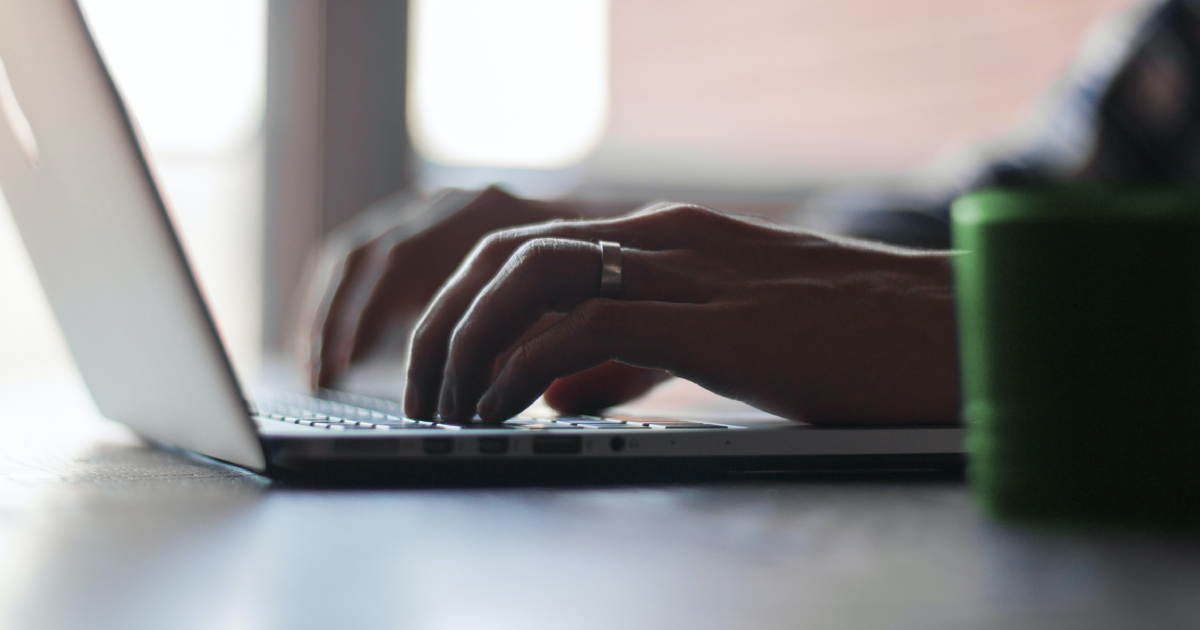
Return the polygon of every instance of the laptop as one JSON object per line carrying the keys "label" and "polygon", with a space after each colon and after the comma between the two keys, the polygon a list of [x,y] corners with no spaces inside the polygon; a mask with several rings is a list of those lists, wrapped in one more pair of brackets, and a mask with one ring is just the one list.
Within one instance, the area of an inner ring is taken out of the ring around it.
{"label": "laptop", "polygon": [[133,122],[107,70],[74,0],[0,0],[0,185],[77,366],[100,412],[150,439],[259,472],[280,472],[364,466],[400,471],[412,469],[462,470],[481,463],[493,471],[579,462],[603,471],[702,466],[730,470],[769,470],[838,466],[866,467],[955,466],[961,464],[962,428],[942,426],[813,427],[770,416],[654,417],[635,415],[518,417],[500,426],[456,425],[407,419],[395,401],[345,392],[262,391],[252,398],[230,361],[189,264]]}

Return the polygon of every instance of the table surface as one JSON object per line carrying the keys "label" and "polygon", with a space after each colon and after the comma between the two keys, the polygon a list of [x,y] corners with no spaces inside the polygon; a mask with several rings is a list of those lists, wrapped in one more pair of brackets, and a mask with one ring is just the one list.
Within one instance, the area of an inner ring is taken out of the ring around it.
{"label": "table surface", "polygon": [[798,475],[659,485],[509,487],[420,489],[370,487],[330,490],[278,483],[238,469],[151,447],[121,426],[99,418],[78,381],[66,377],[0,383],[0,623],[2,628],[625,628],[1200,628],[1200,537],[1039,530],[992,524],[978,512],[963,481],[917,475]]}

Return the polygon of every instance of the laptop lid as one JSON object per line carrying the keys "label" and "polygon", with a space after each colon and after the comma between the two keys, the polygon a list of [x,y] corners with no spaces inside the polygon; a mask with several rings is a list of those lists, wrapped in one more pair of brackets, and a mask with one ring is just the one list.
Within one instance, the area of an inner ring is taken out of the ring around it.
{"label": "laptop lid", "polygon": [[138,133],[102,61],[75,0],[0,0],[0,185],[75,362],[101,413],[149,437],[256,470],[264,470],[266,461],[238,383],[141,148]]}

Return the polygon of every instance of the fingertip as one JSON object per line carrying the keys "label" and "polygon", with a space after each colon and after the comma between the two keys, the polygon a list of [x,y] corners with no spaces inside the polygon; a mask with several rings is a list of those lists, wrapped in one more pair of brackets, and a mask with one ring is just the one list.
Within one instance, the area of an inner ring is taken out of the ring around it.
{"label": "fingertip", "polygon": [[452,378],[443,378],[438,398],[438,415],[445,419],[454,419],[456,409],[455,407],[456,399],[454,383]]}
{"label": "fingertip", "polygon": [[404,412],[407,417],[422,419],[427,417],[422,404],[420,393],[418,388],[413,387],[410,380],[405,389],[404,400]]}
{"label": "fingertip", "polygon": [[437,397],[436,382],[432,386],[428,381],[428,375],[422,370],[416,369],[421,363],[410,353],[406,375],[405,394],[405,413],[411,418],[427,420],[435,418],[438,401]]}
{"label": "fingertip", "polygon": [[320,388],[324,380],[319,364],[309,372],[309,387],[314,391]]}
{"label": "fingertip", "polygon": [[497,424],[504,419],[495,419],[494,414],[499,399],[499,395],[494,387],[488,389],[478,403],[476,411],[484,423],[491,424]]}
{"label": "fingertip", "polygon": [[319,362],[315,357],[311,357],[302,365],[303,373],[307,386],[311,389],[316,389],[320,378],[319,371],[320,369]]}
{"label": "fingertip", "polygon": [[312,384],[314,390],[319,389],[332,387],[337,380],[336,375],[331,368],[323,366],[318,368],[318,370],[313,379]]}

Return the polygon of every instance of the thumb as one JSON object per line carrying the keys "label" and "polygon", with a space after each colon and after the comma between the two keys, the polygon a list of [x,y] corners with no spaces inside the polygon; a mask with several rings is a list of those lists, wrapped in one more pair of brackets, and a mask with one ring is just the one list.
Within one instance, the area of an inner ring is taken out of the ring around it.
{"label": "thumb", "polygon": [[573,375],[555,380],[543,395],[548,406],[562,413],[573,414],[594,412],[632,400],[645,394],[657,385],[670,377],[669,373],[659,370],[636,367],[613,361],[609,361],[598,366]]}

